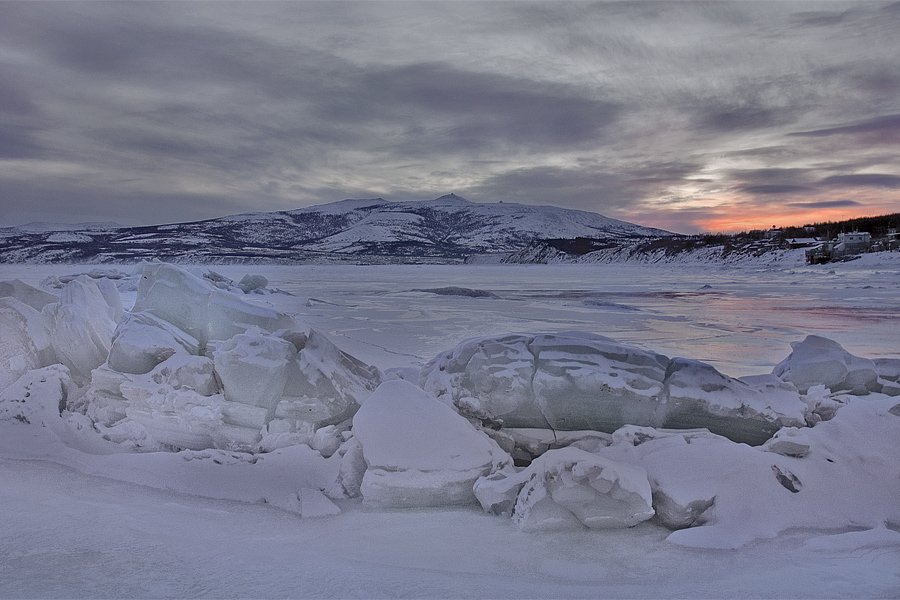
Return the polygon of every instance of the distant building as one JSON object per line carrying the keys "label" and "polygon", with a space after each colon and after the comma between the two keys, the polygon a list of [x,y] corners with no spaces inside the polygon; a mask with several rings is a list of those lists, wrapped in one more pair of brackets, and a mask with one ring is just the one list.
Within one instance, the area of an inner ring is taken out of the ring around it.
{"label": "distant building", "polygon": [[835,247],[835,251],[839,256],[857,254],[868,251],[871,246],[872,240],[870,232],[853,232],[851,233],[841,233],[838,237],[838,242]]}
{"label": "distant building", "polygon": [[788,247],[792,249],[803,248],[808,248],[816,245],[821,243],[819,239],[812,237],[808,238],[792,238],[786,241]]}
{"label": "distant building", "polygon": [[826,263],[835,260],[845,260],[849,257],[869,251],[873,245],[870,232],[853,232],[851,233],[840,233],[836,241],[824,242],[806,251],[806,262],[810,264]]}

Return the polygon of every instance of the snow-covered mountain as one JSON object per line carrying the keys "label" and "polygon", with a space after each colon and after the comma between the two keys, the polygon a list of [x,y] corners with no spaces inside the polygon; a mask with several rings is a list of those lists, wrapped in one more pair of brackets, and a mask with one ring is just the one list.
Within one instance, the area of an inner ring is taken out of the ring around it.
{"label": "snow-covered mountain", "polygon": [[242,214],[197,222],[112,229],[79,229],[66,234],[33,228],[6,229],[0,238],[1,262],[96,262],[129,261],[153,258],[183,262],[258,262],[348,260],[370,262],[456,262],[479,254],[506,254],[523,250],[537,240],[586,238],[606,240],[615,245],[673,234],[588,212],[549,206],[534,206],[511,203],[472,203],[452,193],[433,200],[397,202],[381,199],[354,199],[288,211]]}
{"label": "snow-covered mountain", "polygon": [[31,233],[72,231],[87,230],[107,230],[120,228],[124,226],[115,222],[94,222],[72,223],[62,223],[35,221],[21,225],[16,228]]}

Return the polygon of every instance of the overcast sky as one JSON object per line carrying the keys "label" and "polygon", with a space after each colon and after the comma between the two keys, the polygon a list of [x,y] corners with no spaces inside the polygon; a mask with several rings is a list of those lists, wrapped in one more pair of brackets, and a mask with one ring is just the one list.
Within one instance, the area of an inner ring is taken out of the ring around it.
{"label": "overcast sky", "polygon": [[477,202],[512,201],[577,208],[681,232],[733,230],[900,211],[900,2],[786,2],[634,3],[518,2],[60,3],[0,3],[0,225],[42,221],[115,221],[129,225],[195,220],[241,212],[289,209],[348,198],[429,199],[451,191]]}

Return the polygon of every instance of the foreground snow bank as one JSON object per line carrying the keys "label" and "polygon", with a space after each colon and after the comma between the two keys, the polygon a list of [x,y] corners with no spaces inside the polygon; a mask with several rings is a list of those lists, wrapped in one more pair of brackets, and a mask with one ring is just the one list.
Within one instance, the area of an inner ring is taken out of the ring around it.
{"label": "foreground snow bank", "polygon": [[776,442],[755,449],[706,432],[659,431],[647,428],[625,428],[614,434],[614,444],[597,450],[598,455],[646,469],[653,493],[653,503],[660,523],[677,530],[668,540],[686,546],[735,548],[755,539],[772,537],[790,528],[875,528],[886,522],[900,525],[900,448],[896,443],[900,436],[900,408],[895,398],[874,394],[864,398],[844,396],[845,404],[836,413],[833,419],[802,430],[802,443],[796,430],[782,430],[786,439],[794,438],[793,450],[802,449],[801,456],[779,454]]}
{"label": "foreground snow bank", "polygon": [[794,387],[774,378],[744,381],[723,375],[709,365],[643,350],[602,336],[579,332],[519,334],[472,339],[433,359],[421,370],[420,385],[469,417],[493,427],[548,428],[555,430],[591,430],[611,432],[627,424],[660,427],[689,428],[703,427],[737,441],[760,445],[784,425],[805,425],[807,406]]}

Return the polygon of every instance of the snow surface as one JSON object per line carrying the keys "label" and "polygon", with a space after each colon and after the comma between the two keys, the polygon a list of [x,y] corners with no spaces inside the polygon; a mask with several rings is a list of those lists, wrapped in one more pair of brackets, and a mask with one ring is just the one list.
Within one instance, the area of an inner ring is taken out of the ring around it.
{"label": "snow surface", "polygon": [[[61,410],[84,392],[85,369],[141,293],[136,279],[68,278],[78,267],[1,267],[0,278],[32,283],[69,279],[64,288],[44,287],[63,301],[44,304],[44,313],[15,297],[5,299],[8,331],[27,332],[15,338],[34,360],[0,390],[0,480],[0,596],[79,597],[222,596],[284,597],[897,597],[900,593],[900,512],[899,397],[895,397],[900,260],[867,257],[827,269],[679,269],[614,267],[258,268],[252,273],[293,294],[246,295],[195,287],[190,277],[165,277],[174,289],[223,309],[187,317],[165,292],[142,307],[159,320],[180,319],[215,349],[233,347],[252,363],[247,335],[288,342],[300,355],[309,347],[306,373],[329,373],[332,388],[362,392],[360,380],[382,369],[391,398],[413,401],[414,411],[394,406],[393,418],[377,418],[392,454],[420,468],[431,452],[406,455],[389,433],[403,422],[407,431],[425,402],[415,385],[420,367],[468,338],[539,331],[581,331],[599,334],[652,351],[702,360],[757,387],[791,386],[775,366],[810,334],[834,340],[843,347],[828,354],[844,365],[873,365],[877,385],[824,381],[800,391],[813,427],[791,427],[755,449],[702,431],[676,432],[630,426],[605,434],[478,430],[435,399],[446,417],[481,439],[542,452],[532,471],[555,456],[551,446],[573,444],[564,451],[607,465],[626,465],[615,479],[633,490],[643,469],[658,518],[621,530],[524,533],[507,520],[471,509],[441,508],[393,511],[322,496],[339,477],[367,471],[364,442],[338,423],[321,427],[301,443],[293,431],[270,432],[268,453],[221,449],[134,452],[140,422],[98,428],[86,414]],[[213,362],[189,344],[178,350],[166,336],[142,356],[139,333],[124,354],[141,357],[137,371],[162,358],[148,373],[127,375],[128,386],[107,366],[87,372],[101,387],[117,381],[135,398],[162,388],[226,402],[205,370]],[[452,286],[491,291],[496,299],[424,294],[411,290]],[[562,485],[562,496],[579,508],[596,506],[578,486]],[[792,373],[816,373],[815,361],[801,352],[786,360]],[[38,367],[55,357],[36,348],[69,351],[68,366]],[[278,329],[285,314],[298,314],[304,329]],[[221,268],[225,276],[238,281],[248,270]],[[92,341],[72,356],[72,339]],[[566,479],[569,470],[543,470]]]}

